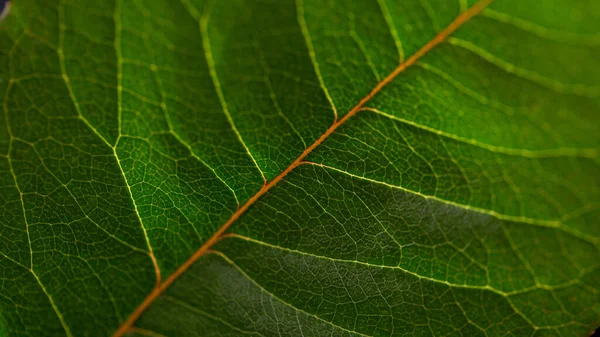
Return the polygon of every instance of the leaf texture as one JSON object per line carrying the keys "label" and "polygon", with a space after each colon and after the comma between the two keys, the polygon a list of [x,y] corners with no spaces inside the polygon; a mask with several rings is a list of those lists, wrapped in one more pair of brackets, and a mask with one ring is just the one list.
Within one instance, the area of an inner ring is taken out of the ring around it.
{"label": "leaf texture", "polygon": [[600,156],[600,24],[600,2],[592,0],[402,0],[307,0],[147,1],[17,0],[0,26],[0,89],[4,94],[0,131],[0,336],[31,336],[582,336],[600,320]]}

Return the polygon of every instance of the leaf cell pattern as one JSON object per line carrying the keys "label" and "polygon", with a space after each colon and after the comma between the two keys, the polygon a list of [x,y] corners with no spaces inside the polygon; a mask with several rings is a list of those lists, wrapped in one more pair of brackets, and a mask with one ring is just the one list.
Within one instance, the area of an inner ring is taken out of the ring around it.
{"label": "leaf cell pattern", "polygon": [[581,336],[600,319],[600,203],[600,131],[599,2],[591,0],[482,0],[332,1],[310,0],[48,1],[18,0],[0,24],[0,90],[4,93],[0,132],[0,335],[5,336],[205,336]]}

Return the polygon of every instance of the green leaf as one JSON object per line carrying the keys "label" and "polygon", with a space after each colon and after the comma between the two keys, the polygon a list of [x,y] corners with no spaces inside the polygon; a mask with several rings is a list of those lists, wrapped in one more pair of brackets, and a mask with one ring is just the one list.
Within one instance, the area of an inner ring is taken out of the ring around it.
{"label": "green leaf", "polygon": [[600,2],[593,0],[355,0],[351,1],[293,0],[148,0],[15,0],[7,17],[0,24],[0,90],[4,92],[0,142],[0,336],[474,336],[582,336],[600,322],[600,62]]}

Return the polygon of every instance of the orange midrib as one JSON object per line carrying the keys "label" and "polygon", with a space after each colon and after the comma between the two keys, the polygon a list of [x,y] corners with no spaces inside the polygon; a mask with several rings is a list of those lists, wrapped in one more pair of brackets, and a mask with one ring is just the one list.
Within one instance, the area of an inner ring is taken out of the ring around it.
{"label": "orange midrib", "polygon": [[466,22],[481,11],[494,0],[481,0],[467,10],[462,13],[442,31],[414,54],[401,64],[383,80],[366,96],[342,118],[334,122],[315,142],[305,149],[299,157],[293,162],[281,173],[265,185],[232,215],[222,227],[208,240],[189,258],[181,265],[163,282],[157,285],[145,299],[119,328],[112,337],[122,337],[133,325],[133,324],[158,296],[166,289],[197,260],[207,252],[222,236],[229,227],[252,205],[263,195],[280,181],[290,172],[295,168],[302,163],[303,159],[326,139],[340,126],[359,111],[362,106],[374,96],[386,85],[390,82],[400,73],[413,64],[420,58],[444,40]]}

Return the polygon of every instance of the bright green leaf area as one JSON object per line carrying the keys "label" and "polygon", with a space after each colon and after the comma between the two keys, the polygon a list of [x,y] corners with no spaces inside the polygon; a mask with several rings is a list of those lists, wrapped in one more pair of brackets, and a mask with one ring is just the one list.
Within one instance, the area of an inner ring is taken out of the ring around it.
{"label": "bright green leaf area", "polygon": [[[600,0],[495,0],[398,75],[312,151],[304,161],[251,205],[216,243],[157,297],[128,330],[126,336],[582,336],[600,321]],[[163,282],[214,234],[264,185],[282,173],[337,120],[343,117],[396,68],[475,4],[473,0],[101,0],[16,0],[0,28],[0,85],[3,107],[0,120],[0,336],[111,336],[128,318],[157,284],[154,256]]]}

